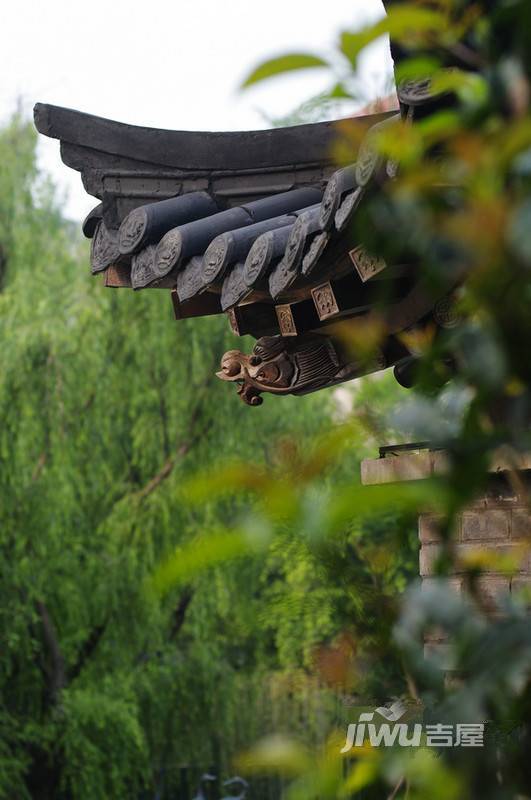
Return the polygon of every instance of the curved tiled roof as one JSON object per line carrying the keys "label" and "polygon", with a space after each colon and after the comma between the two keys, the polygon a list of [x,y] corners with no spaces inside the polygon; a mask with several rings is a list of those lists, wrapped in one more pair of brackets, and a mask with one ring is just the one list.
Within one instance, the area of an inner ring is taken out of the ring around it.
{"label": "curved tiled roof", "polygon": [[[173,288],[181,305],[207,292],[217,295],[221,312],[257,300],[274,304],[311,296],[309,287],[321,278],[344,274],[352,265],[334,255],[334,248],[378,165],[371,148],[362,149],[361,164],[332,171],[330,149],[335,131],[331,122],[265,131],[223,134],[174,132],[125,125],[67,109],[37,104],[35,122],[41,132],[61,139],[63,159],[82,172],[84,183],[101,201],[83,222],[83,232],[92,239],[91,262],[93,273],[110,272],[107,282],[129,283],[133,289]],[[368,132],[395,115],[387,113],[358,118]],[[174,178],[188,179],[188,185],[171,185]],[[106,164],[111,154],[116,160],[111,169]],[[153,163],[145,167],[148,152]],[[199,180],[194,168],[202,173]]]}
{"label": "curved tiled roof", "polygon": [[[374,134],[400,116],[397,112],[355,118],[348,123],[361,127],[361,142],[355,163],[335,170],[330,151],[337,129],[330,122],[257,132],[220,134],[175,132],[129,126],[57,107],[38,105],[35,110],[36,127],[43,133],[60,139],[63,160],[81,172],[85,188],[100,201],[83,223],[84,234],[92,239],[91,262],[93,274],[104,273],[106,285],[140,290],[170,288],[177,318],[226,312],[235,333],[269,337],[267,347],[275,364],[275,388],[254,374],[245,357],[226,359],[220,376],[243,384],[242,397],[255,405],[260,387],[283,393],[308,391],[411,357],[393,338],[394,334],[429,313],[434,305],[425,297],[412,268],[390,266],[365,251],[352,237],[351,221],[366,192],[395,177],[396,165],[384,161],[372,144]],[[329,331],[329,323],[370,312],[382,278],[390,280],[388,322],[390,340],[373,366],[350,363]],[[405,85],[399,93],[402,113],[431,100],[429,87]],[[261,338],[251,362],[265,363]],[[309,352],[314,353],[324,384],[311,366]],[[282,368],[278,366],[278,345],[283,343]]]}

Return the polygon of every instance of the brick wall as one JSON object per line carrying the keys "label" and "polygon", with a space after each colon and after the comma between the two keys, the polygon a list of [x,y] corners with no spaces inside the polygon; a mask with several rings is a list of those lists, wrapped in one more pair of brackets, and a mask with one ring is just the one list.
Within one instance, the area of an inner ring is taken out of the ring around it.
{"label": "brick wall", "polygon": [[[531,584],[531,554],[525,544],[531,540],[531,514],[524,504],[524,499],[513,490],[503,476],[492,476],[490,490],[458,517],[453,537],[457,565],[450,582],[457,592],[461,590],[463,583],[462,573],[471,561],[482,561],[484,571],[478,583],[480,600],[486,610],[496,612],[501,596]],[[425,585],[432,581],[437,560],[440,552],[439,519],[432,515],[419,515],[419,538],[420,542],[419,571]]]}
{"label": "brick wall", "polygon": [[[491,474],[488,491],[459,516],[453,538],[457,559],[456,571],[447,579],[456,592],[463,589],[465,565],[472,560],[483,560],[483,572],[479,582],[479,600],[487,612],[496,613],[502,596],[531,586],[531,515],[523,498],[531,496],[531,453],[521,454],[517,466],[516,481],[509,481],[509,469],[515,470],[514,453],[510,464],[501,452],[493,456],[490,468]],[[366,485],[419,480],[446,473],[448,467],[445,452],[422,449],[417,452],[402,450],[377,459],[366,460],[362,464],[362,482]],[[419,537],[420,541],[419,570],[424,585],[429,586],[434,579],[435,566],[440,552],[440,543],[437,516],[422,514],[419,518]],[[520,487],[517,492],[513,485]]]}
{"label": "brick wall", "polygon": [[[491,462],[489,486],[487,492],[458,516],[452,538],[456,559],[455,571],[446,580],[451,588],[458,592],[463,592],[465,582],[464,571],[471,561],[482,565],[481,577],[477,581],[477,601],[485,612],[494,616],[500,613],[500,604],[505,596],[525,588],[531,589],[531,514],[523,498],[531,496],[531,454],[522,454],[516,475],[517,492],[509,480],[509,469],[514,469],[514,461],[509,465],[502,454],[496,454]],[[376,459],[365,460],[362,464],[362,482],[366,485],[419,480],[446,473],[448,466],[444,452],[422,450],[418,452],[405,451]],[[435,576],[436,563],[441,551],[439,528],[440,519],[436,515],[422,514],[419,518],[419,569],[423,588],[438,580]],[[444,632],[433,629],[425,639],[425,652],[436,651],[449,675],[453,669],[452,648],[446,642]]]}

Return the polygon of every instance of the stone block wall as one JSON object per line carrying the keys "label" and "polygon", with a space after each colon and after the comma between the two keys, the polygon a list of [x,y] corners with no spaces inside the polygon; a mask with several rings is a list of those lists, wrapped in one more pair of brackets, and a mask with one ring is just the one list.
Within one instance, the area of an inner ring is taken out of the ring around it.
{"label": "stone block wall", "polygon": [[[456,570],[448,579],[449,584],[459,592],[463,589],[465,567],[472,560],[484,558],[483,571],[478,581],[478,599],[486,613],[496,614],[503,596],[531,586],[531,513],[525,502],[531,493],[531,456],[522,456],[517,478],[518,492],[508,477],[507,466],[503,459],[494,460],[491,466],[491,476],[487,492],[459,515],[453,537],[456,557]],[[448,468],[444,453],[425,450],[417,453],[408,451],[382,458],[365,461],[362,466],[362,480],[365,485],[393,482],[418,480],[442,473]],[[435,580],[436,565],[441,549],[439,531],[439,518],[431,514],[420,514],[419,519],[419,572],[425,587]],[[515,571],[510,570],[511,563],[515,565]]]}
{"label": "stone block wall", "polygon": [[[531,543],[531,514],[525,503],[525,498],[514,491],[503,475],[494,475],[487,493],[459,515],[453,537],[456,559],[456,570],[450,581],[457,591],[461,591],[463,580],[459,573],[463,573],[468,562],[478,556],[487,555],[487,562],[478,583],[480,599],[485,610],[496,611],[502,595],[517,591],[525,585],[531,586],[531,553],[525,545]],[[439,520],[435,515],[419,515],[419,571],[424,583],[428,584],[432,580],[440,551]],[[511,562],[517,567],[515,574],[509,574]]]}

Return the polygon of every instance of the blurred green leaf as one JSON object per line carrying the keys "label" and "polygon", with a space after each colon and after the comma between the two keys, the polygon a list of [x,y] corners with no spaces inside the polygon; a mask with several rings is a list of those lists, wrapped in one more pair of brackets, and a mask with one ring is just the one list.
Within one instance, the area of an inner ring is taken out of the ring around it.
{"label": "blurred green leaf", "polygon": [[250,469],[248,464],[234,462],[220,465],[216,469],[199,473],[185,482],[182,488],[182,496],[185,501],[194,504],[200,504],[233,494],[237,491],[247,490],[257,492],[266,488],[271,482],[272,478],[268,476],[263,468],[257,465]]}
{"label": "blurred green leaf", "polygon": [[403,81],[418,80],[430,77],[440,68],[441,64],[440,60],[435,57],[424,55],[404,59],[397,64],[395,68],[395,78],[398,85]]}
{"label": "blurred green leaf", "polygon": [[366,758],[355,763],[351,770],[349,775],[341,787],[339,793],[339,798],[350,798],[353,793],[358,793],[366,787],[373,783],[378,776],[380,766],[376,758]]}
{"label": "blurred green leaf", "polygon": [[465,102],[477,104],[483,103],[487,98],[489,90],[487,80],[481,75],[455,68],[449,69],[441,69],[435,72],[432,77],[432,90],[436,93],[454,92]]}
{"label": "blurred green leaf", "polygon": [[313,54],[305,53],[293,53],[273,58],[262,63],[252,71],[242,84],[243,89],[267,79],[290,72],[298,70],[321,68],[329,68],[330,66],[328,62],[322,58]]}
{"label": "blurred green leaf", "polygon": [[414,4],[405,3],[391,6],[388,10],[387,16],[375,23],[357,32],[342,32],[340,39],[340,50],[348,58],[352,65],[356,66],[358,56],[363,49],[383,35],[388,34],[397,42],[407,45],[412,48],[425,44],[429,41],[433,44],[438,41],[442,41],[452,37],[447,15],[436,10]]}
{"label": "blurred green leaf", "polygon": [[347,88],[343,82],[338,82],[331,88],[328,94],[328,98],[341,100],[352,99],[353,95]]}
{"label": "blurred green leaf", "polygon": [[264,737],[251,749],[239,756],[236,761],[236,767],[245,774],[260,773],[277,773],[287,777],[292,777],[300,775],[311,769],[312,761],[310,754],[305,747],[293,739],[279,734]]}
{"label": "blurred green leaf", "polygon": [[446,765],[433,750],[426,748],[422,748],[413,751],[404,758],[405,774],[412,789],[411,796],[420,800],[461,800],[466,796],[461,775]]}
{"label": "blurred green leaf", "polygon": [[335,492],[326,507],[324,525],[329,535],[339,531],[353,519],[380,512],[384,509],[391,508],[396,512],[417,511],[420,509],[435,510],[443,508],[448,501],[448,490],[445,483],[441,480],[433,479],[368,486],[353,485],[339,489]]}
{"label": "blurred green leaf", "polygon": [[160,564],[146,583],[147,590],[162,596],[177,585],[192,580],[207,569],[232,559],[249,554],[251,546],[249,538],[241,531],[222,531],[208,534],[176,549],[173,554]]}

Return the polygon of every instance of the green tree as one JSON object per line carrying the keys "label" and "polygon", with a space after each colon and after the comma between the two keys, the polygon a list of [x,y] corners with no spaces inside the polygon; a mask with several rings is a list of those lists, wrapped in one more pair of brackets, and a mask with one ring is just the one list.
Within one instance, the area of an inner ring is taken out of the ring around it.
{"label": "green tree", "polygon": [[[335,601],[346,607],[361,639],[337,641],[326,670],[356,693],[367,687],[364,665],[378,661],[392,666],[376,686],[391,698],[399,683],[388,680],[401,665],[403,698],[438,707],[439,720],[489,719],[493,739],[475,753],[462,749],[403,751],[365,749],[352,759],[339,756],[341,743],[333,733],[327,746],[312,751],[293,740],[278,738],[262,740],[240,763],[249,770],[274,769],[293,779],[285,795],[291,800],[317,798],[522,798],[530,793],[531,629],[525,592],[505,604],[502,616],[491,618],[477,601],[482,564],[479,560],[465,570],[466,595],[459,599],[444,583],[427,592],[410,585],[400,609],[394,602],[386,614],[385,589],[407,581],[407,564],[397,564],[399,574],[380,586],[376,603],[364,589],[364,577],[372,587],[389,568],[390,531],[396,528],[395,552],[406,553],[412,513],[421,508],[435,509],[442,517],[443,546],[438,568],[441,577],[456,568],[452,533],[455,516],[487,488],[489,459],[500,445],[511,459],[530,449],[531,381],[529,353],[531,344],[530,303],[531,5],[525,0],[421,0],[404,3],[388,1],[388,17],[360,31],[343,31],[333,58],[297,53],[262,64],[251,74],[248,84],[294,69],[330,66],[331,88],[326,98],[349,97],[349,82],[362,49],[386,32],[403,55],[396,79],[419,82],[450,101],[410,124],[408,119],[398,120],[372,139],[376,156],[393,163],[398,178],[366,196],[354,221],[356,239],[389,263],[418,262],[433,287],[441,287],[451,270],[465,280],[455,302],[461,322],[450,332],[418,342],[417,386],[398,426],[448,451],[450,474],[434,483],[360,488],[352,477],[352,446],[338,447],[338,439],[356,447],[361,439],[358,422],[346,424],[342,436],[337,430],[314,452],[308,449],[295,465],[292,460],[250,484],[244,470],[227,476],[250,502],[247,530],[260,529],[262,541],[283,549],[297,569],[283,572],[270,591],[277,611],[292,599],[299,625],[306,625],[304,593],[313,590],[319,612],[311,613],[327,630]],[[459,680],[445,683],[443,662],[423,655],[423,632],[442,626],[454,651]],[[346,578],[336,596],[319,596],[320,577],[330,565]],[[359,143],[354,127],[338,153],[345,163],[354,163]],[[282,637],[284,658],[289,657],[296,630],[285,617],[276,635]],[[154,574],[158,589],[171,585],[171,561]],[[228,491],[217,476],[210,480],[210,496]],[[517,488],[529,500],[528,483]],[[507,565],[509,575],[518,565]]]}
{"label": "green tree", "polygon": [[[162,793],[176,791],[186,779],[190,788],[207,767],[228,776],[234,755],[269,729],[308,730],[317,742],[336,718],[335,692],[327,695],[314,664],[315,649],[344,632],[349,611],[341,606],[334,573],[315,575],[316,557],[305,544],[281,540],[271,552],[225,564],[211,544],[211,537],[247,514],[248,500],[230,489],[221,503],[190,505],[188,487],[191,476],[206,466],[251,462],[248,479],[297,461],[309,441],[325,428],[337,405],[332,392],[266,404],[259,415],[252,414],[214,377],[221,355],[234,341],[224,319],[174,321],[168,292],[133,293],[107,290],[87,273],[88,253],[76,227],[64,220],[51,183],[35,167],[35,132],[25,120],[16,115],[0,132],[0,250],[3,260],[0,299],[0,335],[4,345],[0,381],[0,698],[0,798],[135,798],[143,788]],[[183,553],[204,541],[201,565],[210,571],[188,569],[189,579],[160,596],[146,591],[146,580],[173,552]],[[360,394],[359,409],[371,407],[371,398],[385,389],[369,382]]]}

